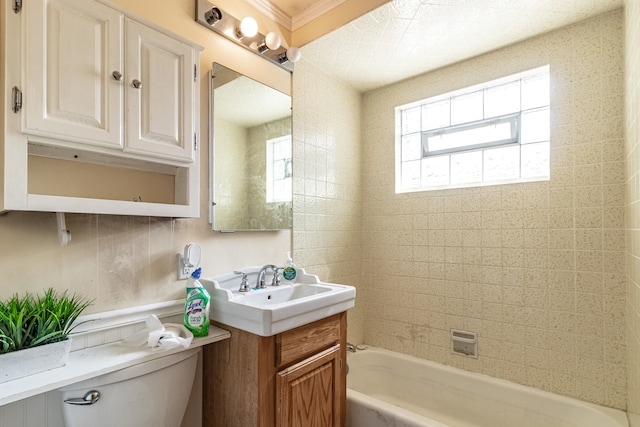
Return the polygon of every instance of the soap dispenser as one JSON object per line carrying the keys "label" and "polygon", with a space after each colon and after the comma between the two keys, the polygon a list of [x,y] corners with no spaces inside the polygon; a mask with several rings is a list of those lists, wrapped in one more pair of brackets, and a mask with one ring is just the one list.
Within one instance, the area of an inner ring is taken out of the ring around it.
{"label": "soap dispenser", "polygon": [[295,279],[297,275],[297,271],[296,266],[293,261],[291,256],[291,252],[288,252],[287,261],[284,266],[283,271],[283,279],[289,282],[293,282]]}

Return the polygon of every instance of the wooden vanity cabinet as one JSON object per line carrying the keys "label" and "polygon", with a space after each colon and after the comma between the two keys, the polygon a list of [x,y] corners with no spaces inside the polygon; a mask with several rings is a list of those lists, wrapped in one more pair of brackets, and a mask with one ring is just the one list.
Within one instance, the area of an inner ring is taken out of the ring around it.
{"label": "wooden vanity cabinet", "polygon": [[346,426],[346,311],[315,322],[269,337],[263,337],[221,324],[215,325],[231,331],[231,338],[206,346],[203,355],[203,427],[273,427]]}

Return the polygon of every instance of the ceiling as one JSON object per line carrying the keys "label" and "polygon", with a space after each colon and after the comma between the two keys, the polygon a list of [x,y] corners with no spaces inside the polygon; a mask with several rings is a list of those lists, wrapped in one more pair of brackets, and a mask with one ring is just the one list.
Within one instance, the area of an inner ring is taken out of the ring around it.
{"label": "ceiling", "polygon": [[[293,17],[302,13],[306,10],[317,5],[317,4],[327,2],[324,0],[271,0],[271,2],[290,17]],[[324,7],[331,7],[333,6],[327,5]]]}
{"label": "ceiling", "polygon": [[[363,92],[379,87],[462,60],[622,7],[624,0],[393,0],[384,5],[338,29],[302,47],[303,60],[310,62],[327,73]],[[269,0],[291,17],[319,4],[327,9],[334,7],[341,0]]]}

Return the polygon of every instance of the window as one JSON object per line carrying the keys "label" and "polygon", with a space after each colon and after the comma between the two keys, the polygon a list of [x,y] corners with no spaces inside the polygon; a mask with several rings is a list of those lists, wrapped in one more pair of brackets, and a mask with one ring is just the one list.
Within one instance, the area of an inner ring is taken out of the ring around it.
{"label": "window", "polygon": [[519,182],[549,179],[550,123],[549,66],[541,68],[396,108],[396,193],[436,189]]}
{"label": "window", "polygon": [[292,200],[292,165],[291,134],[276,138],[267,140],[266,159],[266,200],[268,203],[277,202],[287,202]]}

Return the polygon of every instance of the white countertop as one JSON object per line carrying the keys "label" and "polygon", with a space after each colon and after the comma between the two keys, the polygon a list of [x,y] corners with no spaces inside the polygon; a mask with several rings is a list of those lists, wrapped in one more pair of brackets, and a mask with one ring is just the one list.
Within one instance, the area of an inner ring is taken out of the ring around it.
{"label": "white countertop", "polygon": [[[0,384],[0,406],[14,402],[90,378],[122,369],[131,366],[186,350],[182,347],[165,351],[156,351],[147,347],[136,347],[126,346],[117,342],[71,352],[65,366],[3,383]],[[208,337],[194,338],[189,348],[199,347],[229,338],[230,332],[210,325]]]}

